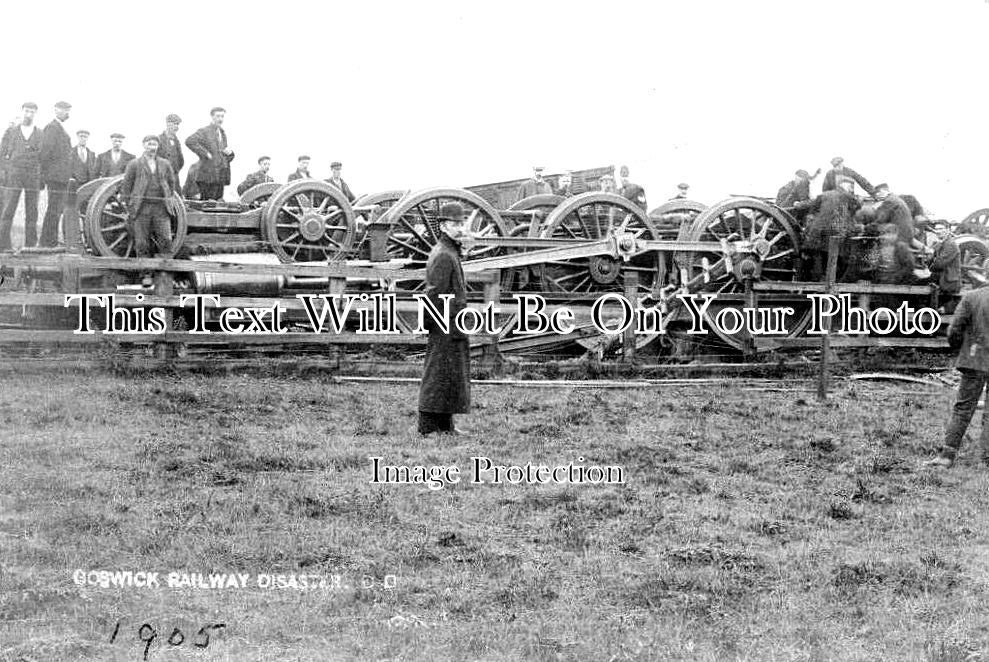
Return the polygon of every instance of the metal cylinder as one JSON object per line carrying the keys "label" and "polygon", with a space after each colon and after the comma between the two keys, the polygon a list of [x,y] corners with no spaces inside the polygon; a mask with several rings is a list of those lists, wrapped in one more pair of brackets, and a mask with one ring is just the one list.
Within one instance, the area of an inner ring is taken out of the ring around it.
{"label": "metal cylinder", "polygon": [[[194,272],[191,277],[196,293],[205,293],[225,295],[242,295],[275,296],[281,294],[286,285],[286,276],[274,274],[257,274]],[[269,253],[217,255],[207,257],[201,256],[191,256],[190,261],[216,261],[240,264],[280,264],[276,256]]]}

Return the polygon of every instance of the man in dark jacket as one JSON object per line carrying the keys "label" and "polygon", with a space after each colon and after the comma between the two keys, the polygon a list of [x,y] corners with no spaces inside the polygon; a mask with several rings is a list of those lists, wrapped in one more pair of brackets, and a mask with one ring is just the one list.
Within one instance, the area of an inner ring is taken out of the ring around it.
{"label": "man in dark jacket", "polygon": [[82,240],[80,224],[81,220],[78,207],[77,192],[79,187],[91,180],[95,177],[96,161],[96,154],[86,146],[90,135],[89,130],[80,129],[76,131],[77,143],[72,149],[72,166],[65,206],[65,214],[63,218],[63,231],[66,241],[70,248],[81,248]]}
{"label": "man in dark jacket", "polygon": [[341,191],[350,203],[353,203],[356,198],[345,181],[341,178],[342,165],[340,162],[336,161],[331,163],[331,177],[326,181]]}
{"label": "man in dark jacket", "polygon": [[229,148],[226,134],[222,126],[225,116],[225,108],[215,107],[210,111],[212,123],[199,129],[187,138],[186,146],[199,157],[200,163],[196,180],[202,200],[223,200],[223,188],[231,182],[230,163],[234,158],[234,151]]}
{"label": "man in dark jacket", "polygon": [[6,186],[6,201],[0,221],[0,250],[12,250],[11,231],[13,219],[23,190],[25,205],[25,247],[35,247],[37,240],[38,196],[40,188],[40,156],[42,133],[32,123],[37,110],[37,104],[31,102],[23,103],[21,124],[8,127],[0,143],[0,178]]}
{"label": "man in dark jacket", "polygon": [[891,223],[897,227],[898,233],[898,240],[911,246],[915,236],[915,226],[914,219],[907,204],[898,196],[890,192],[889,187],[885,182],[876,186],[873,193],[875,198],[882,201],[876,211],[875,223],[880,226]]}
{"label": "man in dark jacket", "polygon": [[244,181],[239,184],[237,188],[238,195],[242,195],[251,188],[260,184],[274,181],[274,179],[267,174],[270,168],[271,160],[269,156],[263,156],[258,159],[259,170],[254,173],[248,174]]}
{"label": "man in dark jacket", "polygon": [[938,300],[943,307],[946,314],[953,314],[961,289],[961,258],[959,246],[952,235],[946,222],[938,222],[928,225],[938,240],[933,247],[933,254],[928,265],[931,272],[931,282],[939,287]]}
{"label": "man in dark jacket", "polygon": [[533,177],[523,183],[520,187],[516,196],[518,201],[534,195],[545,194],[553,194],[552,188],[548,181],[543,178],[544,167],[540,166],[533,166]]}
{"label": "man in dark jacket", "polygon": [[73,164],[72,149],[70,137],[63,124],[68,118],[72,106],[66,102],[62,101],[55,104],[55,118],[44,128],[39,160],[42,179],[48,191],[47,207],[42,226],[39,245],[45,247],[54,247],[58,243],[59,229],[66,202]]}
{"label": "man in dark jacket", "polygon": [[838,185],[838,179],[841,177],[847,177],[852,179],[862,187],[870,196],[874,196],[875,191],[867,179],[852,169],[844,166],[844,161],[842,157],[834,157],[831,161],[832,169],[827,172],[823,181],[822,190],[827,191],[836,189]]}
{"label": "man in dark jacket", "polygon": [[622,196],[639,206],[643,211],[647,210],[646,195],[642,186],[631,182],[629,179],[629,170],[627,166],[622,166],[620,170],[621,186],[620,192]]}
{"label": "man in dark jacket", "polygon": [[825,275],[825,269],[828,259],[829,245],[832,238],[840,239],[837,274],[843,274],[846,266],[846,259],[850,250],[849,241],[855,227],[854,218],[861,205],[856,197],[851,192],[854,182],[844,178],[840,180],[838,189],[823,192],[810,206],[809,211],[812,215],[808,223],[803,239],[803,248],[808,254],[812,266],[810,276],[812,280],[822,280]]}
{"label": "man in dark jacket", "polygon": [[470,403],[470,350],[468,337],[455,328],[453,321],[456,315],[466,307],[466,283],[461,262],[461,245],[470,235],[466,226],[464,209],[458,202],[443,204],[439,217],[440,227],[434,231],[440,239],[432,250],[427,261],[425,294],[436,309],[442,311],[446,307],[440,295],[453,295],[449,306],[450,333],[442,333],[429,315],[425,315],[426,329],[429,333],[418,406],[419,416],[418,430],[422,435],[438,432],[458,433],[453,423],[453,414],[469,412]]}
{"label": "man in dark jacket", "polygon": [[96,164],[95,178],[111,177],[123,174],[128,163],[136,157],[123,149],[122,144],[125,137],[122,133],[113,133],[111,136],[111,149],[102,153],[97,157]]}
{"label": "man in dark jacket", "polygon": [[566,170],[559,178],[556,193],[558,195],[565,198],[573,197],[576,193],[573,184],[573,175],[571,170]]}
{"label": "man in dark jacket", "polygon": [[779,189],[776,198],[776,205],[782,208],[790,210],[795,209],[805,209],[809,204],[811,200],[810,189],[810,182],[820,174],[820,169],[812,176],[806,170],[800,169],[795,172],[794,178]]}
{"label": "man in dark jacket", "polygon": [[133,160],[127,165],[120,192],[127,209],[137,257],[151,257],[155,255],[170,255],[172,239],[170,226],[174,201],[172,195],[179,187],[179,181],[169,161],[157,156],[158,136],[148,135],[143,140],[144,153],[141,157]]}
{"label": "man in dark jacket", "polygon": [[187,200],[201,200],[201,194],[198,186],[197,179],[200,162],[198,161],[191,165],[187,174],[185,184],[182,189],[182,196]]}
{"label": "man in dark jacket", "polygon": [[287,176],[287,183],[301,179],[308,179],[312,177],[309,171],[310,159],[309,155],[300,155],[297,160],[297,169]]}
{"label": "man in dark jacket", "polygon": [[158,155],[163,158],[169,161],[176,176],[179,174],[184,166],[184,157],[182,151],[181,142],[176,133],[182,120],[178,115],[173,113],[166,116],[166,129],[159,137],[159,146]]}
{"label": "man in dark jacket", "polygon": [[[938,456],[927,462],[928,466],[947,468],[953,465],[972,417],[989,378],[989,287],[983,287],[967,292],[962,298],[956,310],[949,328],[948,341],[950,347],[958,351],[957,366],[962,375],[950,420],[947,427],[942,448]],[[980,442],[980,454],[983,464],[989,464],[989,406],[984,411]]]}

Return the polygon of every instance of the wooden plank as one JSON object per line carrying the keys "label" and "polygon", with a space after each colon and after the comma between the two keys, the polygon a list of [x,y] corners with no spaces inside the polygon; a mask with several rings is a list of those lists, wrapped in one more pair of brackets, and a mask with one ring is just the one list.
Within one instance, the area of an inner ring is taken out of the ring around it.
{"label": "wooden plank", "polygon": [[71,343],[76,344],[97,344],[101,343],[122,344],[184,343],[191,345],[250,345],[357,344],[361,345],[378,344],[396,344],[414,346],[425,346],[427,338],[423,335],[412,336],[403,334],[385,335],[358,334],[351,332],[337,334],[291,333],[271,335],[215,333],[205,334],[191,334],[187,332],[171,332],[163,334],[106,334],[99,332],[92,334],[76,334],[70,330],[37,330],[33,329],[11,330],[2,329],[0,333],[0,344],[28,343],[45,344]]}
{"label": "wooden plank", "polygon": [[[942,337],[882,337],[871,335],[859,335],[853,336],[837,334],[831,334],[830,347],[852,348],[857,347],[903,347],[947,349],[947,340]],[[757,351],[766,351],[778,349],[807,348],[820,349],[821,338],[816,336],[793,338],[774,338],[762,337],[754,339]]]}

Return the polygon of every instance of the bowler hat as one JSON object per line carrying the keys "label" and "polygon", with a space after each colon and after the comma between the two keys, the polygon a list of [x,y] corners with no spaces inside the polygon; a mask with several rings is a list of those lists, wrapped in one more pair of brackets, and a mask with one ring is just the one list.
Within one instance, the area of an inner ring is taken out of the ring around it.
{"label": "bowler hat", "polygon": [[173,113],[166,116],[166,122],[171,123],[181,123],[181,117]]}
{"label": "bowler hat", "polygon": [[55,104],[54,108],[61,110],[70,110],[72,105],[64,101],[60,101]]}
{"label": "bowler hat", "polygon": [[444,203],[441,208],[438,218],[442,221],[463,221],[465,212],[463,206],[458,202],[454,201],[452,202]]}

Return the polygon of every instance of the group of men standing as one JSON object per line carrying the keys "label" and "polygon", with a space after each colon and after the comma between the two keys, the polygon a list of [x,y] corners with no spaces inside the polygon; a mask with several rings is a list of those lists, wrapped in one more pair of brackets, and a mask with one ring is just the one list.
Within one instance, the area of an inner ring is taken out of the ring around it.
{"label": "group of men standing", "polygon": [[[537,195],[554,194],[566,198],[577,194],[573,182],[573,171],[568,170],[558,177],[558,185],[555,191],[550,182],[542,176],[545,168],[541,166],[533,166],[533,177],[524,182],[519,188],[516,197],[518,201]],[[628,166],[622,165],[619,170],[619,180],[617,184],[613,175],[602,175],[598,181],[598,190],[603,192],[616,193],[637,205],[644,211],[648,211],[648,205],[644,188],[629,179],[630,172]],[[682,182],[678,187],[678,194],[671,199],[687,199],[688,184]]]}

